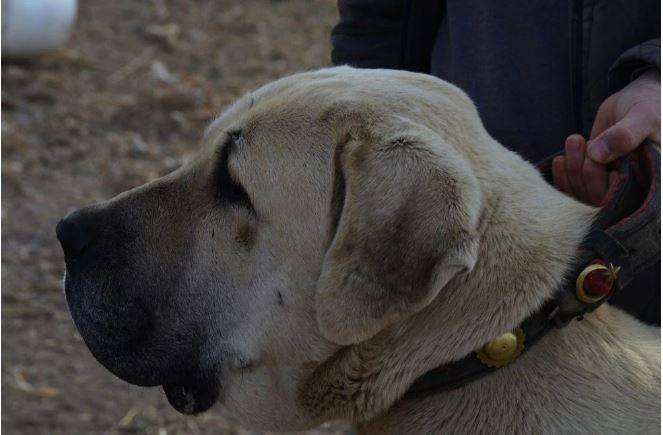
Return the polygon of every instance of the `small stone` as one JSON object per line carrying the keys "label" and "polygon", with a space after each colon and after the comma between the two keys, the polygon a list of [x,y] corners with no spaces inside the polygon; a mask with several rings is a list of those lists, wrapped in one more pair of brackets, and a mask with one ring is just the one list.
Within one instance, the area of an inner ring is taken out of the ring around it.
{"label": "small stone", "polygon": [[149,150],[149,146],[140,134],[140,133],[134,132],[130,133],[131,143],[131,152],[134,156],[141,157],[147,154]]}
{"label": "small stone", "polygon": [[146,27],[145,34],[147,39],[165,44],[168,48],[175,48],[179,43],[179,38],[181,31],[179,26],[175,22],[162,25],[151,25]]}
{"label": "small stone", "polygon": [[150,72],[153,77],[167,84],[175,84],[180,82],[179,77],[175,74],[171,73],[162,62],[156,60],[151,62],[150,68]]}

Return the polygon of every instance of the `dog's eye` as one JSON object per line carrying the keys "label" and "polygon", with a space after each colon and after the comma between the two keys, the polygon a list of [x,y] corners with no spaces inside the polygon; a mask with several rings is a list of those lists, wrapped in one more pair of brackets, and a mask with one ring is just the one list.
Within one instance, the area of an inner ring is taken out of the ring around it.
{"label": "dog's eye", "polygon": [[244,189],[230,174],[228,168],[228,159],[231,152],[236,143],[236,139],[240,133],[234,132],[228,134],[228,142],[222,148],[220,152],[220,156],[216,179],[217,193],[219,200],[226,204],[236,204],[248,207],[252,207],[249,195]]}

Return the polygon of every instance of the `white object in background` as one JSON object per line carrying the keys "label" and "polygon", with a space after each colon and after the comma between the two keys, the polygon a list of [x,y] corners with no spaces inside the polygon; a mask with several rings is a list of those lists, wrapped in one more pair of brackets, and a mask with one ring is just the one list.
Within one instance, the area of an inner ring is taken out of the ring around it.
{"label": "white object in background", "polygon": [[22,57],[40,53],[51,50],[65,43],[69,37],[75,20],[77,8],[77,0],[2,0],[2,56],[13,56]]}

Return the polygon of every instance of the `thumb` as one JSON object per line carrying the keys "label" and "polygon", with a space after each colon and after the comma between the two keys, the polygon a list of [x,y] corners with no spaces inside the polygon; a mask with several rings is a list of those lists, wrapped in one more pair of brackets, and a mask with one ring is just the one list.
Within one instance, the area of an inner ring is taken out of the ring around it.
{"label": "thumb", "polygon": [[638,147],[648,136],[651,132],[651,124],[649,114],[646,108],[642,105],[634,105],[627,113],[625,117],[598,135],[589,145],[588,150],[588,154],[591,159],[598,163],[608,163],[620,157],[629,153]]}
{"label": "thumb", "polygon": [[612,115],[614,103],[614,96],[605,100],[599,107],[595,118],[593,124],[590,135],[590,143],[613,124]]}

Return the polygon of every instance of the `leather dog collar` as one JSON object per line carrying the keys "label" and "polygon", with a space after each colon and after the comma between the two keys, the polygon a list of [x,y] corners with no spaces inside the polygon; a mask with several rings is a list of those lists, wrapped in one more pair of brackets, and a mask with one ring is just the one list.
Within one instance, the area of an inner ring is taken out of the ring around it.
{"label": "leather dog collar", "polygon": [[[574,319],[582,320],[583,316],[592,312],[629,284],[637,274],[644,270],[660,258],[660,150],[650,142],[645,142],[637,151],[616,163],[617,177],[612,183],[589,233],[581,243],[576,261],[552,299],[522,322],[516,330],[504,333],[478,350],[459,360],[431,370],[417,379],[406,393],[405,398],[421,397],[458,388],[493,372],[517,359],[520,354],[527,351],[552,329],[563,328]],[[538,166],[546,180],[552,184],[552,160],[558,153],[541,162]]]}

